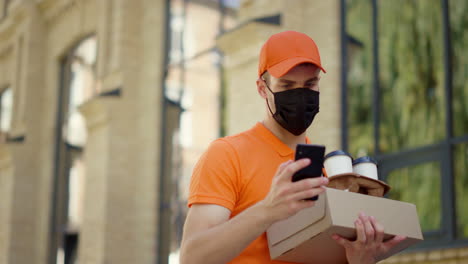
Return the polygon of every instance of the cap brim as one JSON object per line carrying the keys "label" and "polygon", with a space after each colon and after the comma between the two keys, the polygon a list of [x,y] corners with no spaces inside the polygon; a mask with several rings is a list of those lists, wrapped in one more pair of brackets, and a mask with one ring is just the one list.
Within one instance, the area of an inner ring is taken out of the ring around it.
{"label": "cap brim", "polygon": [[311,63],[315,65],[321,69],[325,74],[326,72],[323,68],[318,62],[313,60],[309,58],[299,57],[295,57],[280,62],[273,66],[268,69],[268,72],[273,76],[277,78],[278,78],[284,75],[297,65],[304,63]]}

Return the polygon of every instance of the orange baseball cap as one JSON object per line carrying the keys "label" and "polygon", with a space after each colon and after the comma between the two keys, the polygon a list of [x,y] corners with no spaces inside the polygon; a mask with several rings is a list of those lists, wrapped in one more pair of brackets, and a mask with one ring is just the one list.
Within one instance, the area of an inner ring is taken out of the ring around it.
{"label": "orange baseball cap", "polygon": [[259,77],[266,71],[267,71],[273,76],[277,78],[282,76],[294,67],[303,63],[311,63],[317,66],[324,72],[326,72],[321,64],[320,56],[318,48],[315,42],[308,36],[306,34],[294,31],[286,31],[284,32],[278,33],[271,36],[262,47],[260,54],[258,73]]}

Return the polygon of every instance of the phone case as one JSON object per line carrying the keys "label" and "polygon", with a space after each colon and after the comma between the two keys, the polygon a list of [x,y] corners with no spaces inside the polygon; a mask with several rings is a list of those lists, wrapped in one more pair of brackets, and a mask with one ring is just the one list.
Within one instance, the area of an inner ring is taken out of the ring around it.
{"label": "phone case", "polygon": [[[325,146],[321,145],[302,144],[298,144],[296,148],[295,161],[303,158],[308,158],[312,161],[308,166],[300,170],[293,175],[292,180],[293,182],[301,180],[307,178],[311,178],[318,177],[322,176],[322,171],[324,159],[325,150]],[[316,196],[306,200],[317,200],[318,196]]]}

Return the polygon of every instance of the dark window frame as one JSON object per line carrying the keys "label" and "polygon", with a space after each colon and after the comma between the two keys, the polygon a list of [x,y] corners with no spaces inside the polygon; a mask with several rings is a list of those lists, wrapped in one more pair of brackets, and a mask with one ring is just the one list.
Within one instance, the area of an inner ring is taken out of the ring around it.
{"label": "dark window frame", "polygon": [[11,1],[12,0],[2,0],[4,1],[3,6],[2,15],[2,19],[6,17],[8,13],[8,6],[10,5]]}
{"label": "dark window frame", "polygon": [[[182,15],[184,23],[179,39],[179,43],[172,43],[173,37],[173,32],[171,28],[171,23],[173,15],[172,11],[174,6],[171,0],[165,0],[165,33],[165,41],[163,47],[164,58],[162,64],[164,70],[164,74],[161,83],[161,103],[162,105],[161,118],[163,124],[169,124],[171,112],[180,111],[184,111],[180,99],[183,97],[184,89],[187,83],[185,79],[186,65],[192,61],[215,52],[219,57],[219,62],[216,66],[218,70],[220,84],[220,112],[218,118],[221,125],[218,132],[219,136],[224,136],[226,132],[225,125],[225,98],[226,94],[224,80],[223,54],[215,45],[199,51],[191,57],[187,58],[184,48],[184,34],[186,27],[187,6],[189,2],[213,8],[219,12],[218,30],[220,35],[227,31],[225,23],[226,16],[233,13],[233,9],[226,5],[225,0],[206,1],[194,0],[180,0],[182,3]],[[170,205],[171,192],[170,188],[171,180],[171,169],[169,165],[173,155],[171,150],[172,146],[168,145],[167,142],[171,142],[171,131],[166,128],[162,131],[161,138],[161,158],[158,162],[161,164],[159,185],[158,189],[160,202],[157,209],[159,213],[158,222],[158,229],[157,240],[167,242],[159,244],[155,250],[158,252],[157,263],[168,263],[170,251],[170,228],[182,228],[183,220],[180,215],[177,216],[178,226],[173,226],[171,219],[172,215]],[[167,91],[168,87],[167,82],[169,71],[176,68],[180,69],[179,82],[181,88],[178,101],[174,101],[167,97]],[[180,54],[179,60],[171,60],[170,55],[174,50],[178,50]],[[181,237],[181,230],[177,230],[177,234]]]}
{"label": "dark window frame", "polygon": [[[379,174],[384,182],[392,170],[433,161],[440,162],[441,188],[441,226],[439,231],[424,232],[425,239],[430,239],[409,250],[414,251],[447,248],[468,245],[468,239],[457,239],[456,232],[457,223],[456,214],[456,209],[454,161],[454,147],[459,144],[468,143],[468,134],[454,138],[453,129],[452,92],[453,86],[453,75],[451,53],[451,38],[449,14],[449,0],[440,0],[442,12],[443,50],[445,105],[445,116],[446,138],[440,142],[387,154],[382,154],[379,149],[380,137],[379,131],[380,119],[380,114],[373,114],[373,127],[374,153],[379,165]],[[341,32],[341,95],[341,124],[342,130],[341,145],[344,150],[348,150],[349,139],[348,122],[348,97],[347,86],[348,52],[349,35],[347,33],[347,13],[346,0],[340,0]],[[379,74],[380,74],[378,44],[378,13],[377,0],[370,0],[372,7],[372,42],[373,66],[372,109],[373,113],[379,113],[380,105]]]}

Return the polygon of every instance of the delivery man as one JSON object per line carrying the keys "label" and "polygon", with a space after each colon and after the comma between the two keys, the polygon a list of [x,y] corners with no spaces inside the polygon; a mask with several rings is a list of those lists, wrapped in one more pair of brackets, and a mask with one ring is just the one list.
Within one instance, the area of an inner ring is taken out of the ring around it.
{"label": "delivery man", "polygon": [[[248,130],[239,134],[222,138],[213,142],[202,156],[193,171],[188,202],[189,209],[185,224],[181,250],[181,262],[185,264],[232,263],[254,264],[259,263],[286,263],[270,260],[266,234],[267,228],[277,221],[287,218],[306,208],[314,206],[314,201],[304,200],[322,193],[329,180],[324,177],[311,178],[295,182],[290,181],[293,174],[310,163],[308,159],[294,161],[294,151],[297,144],[309,142],[306,132],[319,110],[319,89],[320,73],[325,71],[322,66],[318,49],[314,41],[305,34],[293,31],[286,31],[271,36],[263,46],[260,53],[257,84],[257,91],[265,103],[266,113],[264,119]],[[334,240],[345,248],[349,264],[361,264],[376,263],[381,256],[405,238],[397,236],[383,243],[384,229],[374,217],[361,214],[355,221],[357,238],[354,242],[334,234]]]}

